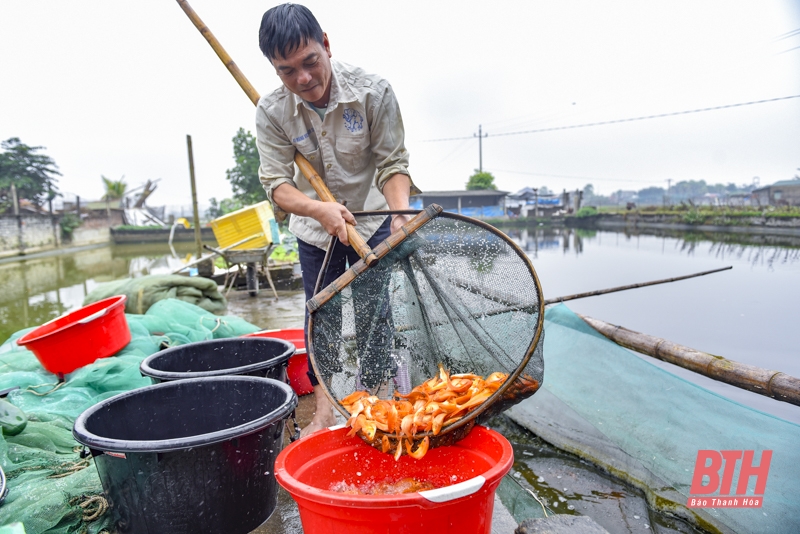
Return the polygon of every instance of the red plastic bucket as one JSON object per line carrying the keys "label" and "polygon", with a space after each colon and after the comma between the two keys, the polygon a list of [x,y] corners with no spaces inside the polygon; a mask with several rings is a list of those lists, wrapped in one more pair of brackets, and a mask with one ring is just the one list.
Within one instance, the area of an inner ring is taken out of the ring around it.
{"label": "red plastic bucket", "polygon": [[[477,425],[468,436],[454,445],[431,449],[420,461],[404,455],[396,462],[392,456],[374,449],[357,437],[346,437],[348,428],[324,429],[291,444],[278,455],[275,464],[276,479],[297,501],[304,532],[333,534],[418,534],[423,531],[439,534],[490,533],[495,490],[514,462],[511,444],[500,433]],[[433,483],[438,489],[405,494],[371,495],[340,493],[329,489],[335,484],[359,485],[398,481],[408,477]]]}
{"label": "red plastic bucket", "polygon": [[308,377],[307,373],[309,369],[305,344],[304,329],[279,329],[277,330],[266,330],[248,334],[241,337],[261,337],[282,339],[290,342],[295,345],[297,351],[289,360],[287,370],[287,374],[289,378],[291,386],[297,395],[301,396],[309,394],[313,392],[313,387]]}
{"label": "red plastic bucket", "polygon": [[54,374],[63,375],[89,364],[100,358],[111,356],[126,346],[131,341],[131,334],[124,314],[126,295],[120,295],[101,300],[48,322],[19,338],[16,343],[31,350],[46,370]]}

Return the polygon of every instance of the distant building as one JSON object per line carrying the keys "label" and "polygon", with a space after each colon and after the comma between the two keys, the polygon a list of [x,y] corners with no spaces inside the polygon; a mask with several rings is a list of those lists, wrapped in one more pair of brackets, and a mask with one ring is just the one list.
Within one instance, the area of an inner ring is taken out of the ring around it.
{"label": "distant building", "polygon": [[530,187],[526,187],[511,195],[506,198],[506,212],[511,216],[518,216],[522,217],[533,216],[536,206],[538,206],[538,214],[544,216],[550,215],[553,212],[563,207],[563,196],[550,194],[542,195]]}
{"label": "distant building", "polygon": [[508,192],[492,190],[462,190],[458,191],[435,191],[425,192],[419,195],[411,197],[411,208],[420,209],[432,203],[438,204],[446,211],[457,213],[473,217],[500,217],[505,215],[505,202]]}
{"label": "distant building", "polygon": [[635,202],[638,200],[638,196],[637,191],[629,190],[618,190],[610,195],[610,201],[616,204],[620,203]]}
{"label": "distant building", "polygon": [[754,190],[751,194],[758,205],[769,205],[776,206],[783,205],[800,206],[800,179],[788,180],[780,181],[768,186]]}

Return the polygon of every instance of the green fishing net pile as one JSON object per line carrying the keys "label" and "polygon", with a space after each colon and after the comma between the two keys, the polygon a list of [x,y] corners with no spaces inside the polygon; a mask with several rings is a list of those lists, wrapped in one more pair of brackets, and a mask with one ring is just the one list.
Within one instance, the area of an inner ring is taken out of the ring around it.
{"label": "green fishing net pile", "polygon": [[118,295],[127,295],[125,312],[135,314],[143,314],[156,302],[170,298],[184,301],[216,314],[221,314],[225,312],[227,307],[227,302],[224,296],[220,293],[216,282],[208,278],[177,275],[150,275],[133,278],[129,278],[107,282],[99,285],[85,297],[83,304],[87,305],[103,299]]}
{"label": "green fishing net pile", "polygon": [[102,487],[96,470],[91,459],[82,460],[79,455],[80,445],[73,439],[71,430],[75,418],[87,408],[116,394],[150,384],[150,379],[140,376],[139,364],[146,357],[166,347],[198,341],[239,336],[260,329],[238,317],[228,316],[218,317],[194,305],[176,299],[167,299],[154,303],[144,315],[126,315],[132,336],[131,342],[115,356],[101,359],[66,376],[65,384],[58,386],[56,376],[44,370],[33,354],[14,342],[30,329],[16,333],[0,347],[0,390],[17,386],[21,389],[10,392],[6,400],[24,412],[29,421],[22,431],[13,436],[17,429],[6,427],[0,439],[0,463],[6,475],[9,493],[0,507],[0,526],[18,521],[23,523],[28,534],[45,533],[59,534],[112,532],[111,514],[104,511],[104,501],[93,497],[102,495]]}

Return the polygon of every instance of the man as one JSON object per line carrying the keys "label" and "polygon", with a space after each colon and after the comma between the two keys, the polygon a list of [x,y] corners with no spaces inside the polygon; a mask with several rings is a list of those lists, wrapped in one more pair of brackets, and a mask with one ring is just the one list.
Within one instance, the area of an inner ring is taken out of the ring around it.
{"label": "man", "polygon": [[[359,234],[373,247],[408,221],[408,216],[358,218],[358,224],[349,210],[409,209],[409,195],[420,193],[410,179],[402,119],[393,91],[386,80],[332,59],[329,40],[308,8],[295,4],[283,4],[269,10],[263,15],[259,35],[259,45],[283,83],[282,87],[261,98],[256,113],[257,143],[260,156],[260,178],[280,222],[291,213],[289,229],[297,238],[306,299],[311,299],[330,236],[336,236],[339,240],[333,252],[323,287],[344,272],[346,262],[353,263],[359,259],[349,244],[345,223],[355,224]],[[294,167],[293,160],[296,150],[304,155],[315,168],[339,203],[321,202],[306,179]],[[335,423],[333,409],[319,384],[313,378],[316,409],[312,422],[301,433],[302,437]],[[306,310],[306,339],[308,335],[308,314]]]}

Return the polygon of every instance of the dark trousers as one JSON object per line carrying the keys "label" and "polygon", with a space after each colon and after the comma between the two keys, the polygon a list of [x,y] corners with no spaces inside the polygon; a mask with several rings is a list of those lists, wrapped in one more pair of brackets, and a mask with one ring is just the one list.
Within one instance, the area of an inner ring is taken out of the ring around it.
{"label": "dark trousers", "polygon": [[[389,316],[387,303],[382,291],[378,294],[361,293],[354,295],[354,302],[358,352],[361,360],[360,380],[364,386],[372,388],[387,378],[388,365],[394,366],[390,355],[393,327]],[[306,301],[313,297],[316,283],[326,255],[326,251],[298,239],[298,249]],[[354,249],[337,241],[335,245],[320,289],[324,288],[345,272],[347,268],[360,260]],[[373,248],[390,235],[391,217],[387,217],[385,221],[368,241],[368,245]],[[341,335],[341,313],[338,313],[339,323],[332,321],[327,326],[332,329],[340,329],[333,335]],[[309,312],[305,309],[305,332],[306,346],[309,346],[308,330]],[[319,383],[311,368],[308,374],[313,385]],[[332,299],[325,306],[337,306]],[[328,316],[337,316],[336,312]]]}

